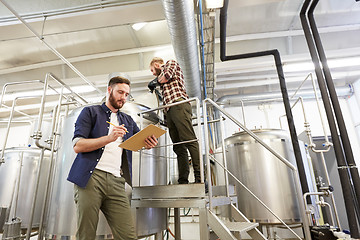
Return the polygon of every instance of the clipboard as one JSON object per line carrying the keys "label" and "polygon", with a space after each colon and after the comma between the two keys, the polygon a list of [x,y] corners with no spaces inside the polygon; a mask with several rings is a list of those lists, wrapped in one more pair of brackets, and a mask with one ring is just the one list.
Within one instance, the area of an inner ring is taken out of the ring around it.
{"label": "clipboard", "polygon": [[146,146],[145,141],[146,138],[152,135],[154,135],[157,139],[167,131],[163,129],[156,126],[152,124],[150,124],[142,130],[131,137],[124,142],[123,142],[118,146],[120,147],[129,150],[133,151],[137,151]]}

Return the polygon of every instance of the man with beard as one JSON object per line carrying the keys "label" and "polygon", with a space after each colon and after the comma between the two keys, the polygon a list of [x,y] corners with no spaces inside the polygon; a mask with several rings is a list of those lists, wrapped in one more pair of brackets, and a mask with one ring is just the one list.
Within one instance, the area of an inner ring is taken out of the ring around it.
{"label": "man with beard", "polygon": [[[179,176],[178,183],[181,184],[185,184],[189,183],[188,179],[189,173],[189,163],[187,150],[189,151],[194,171],[195,183],[201,183],[200,170],[200,166],[199,145],[197,141],[191,141],[197,138],[196,137],[192,123],[192,113],[191,104],[188,102],[177,105],[165,109],[166,120],[170,136],[173,142],[176,143],[185,141],[189,141],[191,142],[173,145],[173,149],[177,156]],[[157,81],[159,82],[162,92],[164,105],[173,103],[185,100],[189,98],[186,92],[183,74],[179,64],[174,60],[168,60],[165,64],[162,58],[154,57],[150,63],[150,69],[154,76],[157,76]]]}
{"label": "man with beard", "polygon": [[[118,145],[139,131],[139,129],[133,119],[128,115],[120,111],[125,103],[130,91],[130,82],[124,75],[111,78],[108,85],[106,102],[101,105],[96,105],[84,107],[75,124],[75,128],[73,140],[73,146],[74,150],[77,154],[69,173],[68,180],[74,184],[74,198],[77,210],[77,220],[78,226],[76,237],[79,240],[94,240],[95,238],[99,215],[99,209],[103,212],[110,227],[115,240],[126,239],[136,239],[134,223],[132,217],[128,198],[125,192],[125,181],[131,185],[132,160],[130,151],[122,149]],[[149,136],[145,141],[147,150],[157,145],[158,141],[154,136]],[[111,122],[110,126],[107,122]]]}

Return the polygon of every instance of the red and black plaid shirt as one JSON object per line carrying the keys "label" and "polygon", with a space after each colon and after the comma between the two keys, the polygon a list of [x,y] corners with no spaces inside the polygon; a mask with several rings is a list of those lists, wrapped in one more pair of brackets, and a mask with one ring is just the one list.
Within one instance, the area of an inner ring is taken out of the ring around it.
{"label": "red and black plaid shirt", "polygon": [[180,98],[187,99],[189,98],[186,92],[184,77],[181,69],[179,64],[174,60],[170,60],[166,62],[166,64],[162,66],[162,69],[165,77],[168,81],[168,82],[161,84],[162,93],[163,97],[164,104],[169,104]]}

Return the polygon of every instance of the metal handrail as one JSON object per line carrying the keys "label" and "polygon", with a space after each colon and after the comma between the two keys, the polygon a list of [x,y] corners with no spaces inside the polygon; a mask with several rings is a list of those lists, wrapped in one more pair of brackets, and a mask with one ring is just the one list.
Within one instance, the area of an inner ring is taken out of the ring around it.
{"label": "metal handrail", "polygon": [[[201,118],[200,105],[200,101],[198,98],[194,97],[195,98],[192,98],[177,102],[169,104],[143,111],[137,114],[140,116],[140,127],[142,127],[143,114],[151,112],[160,110],[185,103],[189,103],[195,101],[196,105],[196,113],[197,124],[201,123],[200,116]],[[199,147],[200,170],[200,172],[201,183],[204,183],[204,170],[202,154],[202,140],[201,136],[202,136],[201,130],[201,126],[198,126],[198,129],[197,138],[192,140],[184,141],[176,143],[168,144],[165,146],[170,146],[189,142],[198,141]],[[164,147],[162,146],[157,146],[160,147]]]}
{"label": "metal handrail", "polygon": [[213,157],[210,154],[210,156],[212,159],[214,161],[227,172],[230,176],[234,178],[235,182],[236,181],[251,195],[264,207],[276,218],[287,228],[299,239],[301,239],[301,237],[299,236],[278,216],[258,197],[248,188],[233,174],[224,166],[220,163]]}
{"label": "metal handrail", "polygon": [[[256,135],[228,113],[213,101],[210,99],[204,99],[203,102],[204,125],[205,139],[208,139],[207,118],[207,102],[209,103],[236,124],[270,152],[292,170],[298,201],[300,209],[301,217],[303,221],[304,231],[310,236],[309,223],[308,223],[305,211],[305,207],[302,200],[303,197],[298,173],[297,168],[286,159],[279,154]],[[208,141],[207,140],[205,143],[205,152],[206,150],[205,156],[207,165],[208,173],[210,172],[209,146]],[[209,187],[209,206],[212,210],[212,189],[213,188]],[[301,239],[296,233],[292,231],[290,227],[281,220],[282,224],[288,228],[298,239]],[[208,178],[209,184],[211,183],[210,174],[208,174]],[[223,169],[229,173],[231,173],[227,169]],[[267,205],[263,205],[263,206],[269,210],[268,207],[265,207]],[[250,194],[254,194],[249,190],[248,190]],[[273,214],[275,217],[277,216]]]}
{"label": "metal handrail", "polygon": [[11,110],[9,119],[8,120],[4,141],[0,155],[0,166],[3,162],[4,164],[4,154],[8,138],[10,130],[11,123],[14,115],[15,110],[16,102],[18,99],[35,98],[38,98],[42,96],[24,96],[22,97],[16,97],[13,101]]}

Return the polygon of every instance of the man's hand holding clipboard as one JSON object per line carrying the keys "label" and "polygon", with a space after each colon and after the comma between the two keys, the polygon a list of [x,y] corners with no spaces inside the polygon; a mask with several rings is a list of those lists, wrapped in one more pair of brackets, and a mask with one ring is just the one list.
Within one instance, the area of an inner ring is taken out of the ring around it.
{"label": "man's hand holding clipboard", "polygon": [[131,137],[124,142],[119,145],[119,147],[129,150],[133,151],[137,151],[146,146],[145,140],[150,136],[155,136],[157,139],[167,131],[163,129],[156,126],[152,124],[150,124],[142,130]]}

